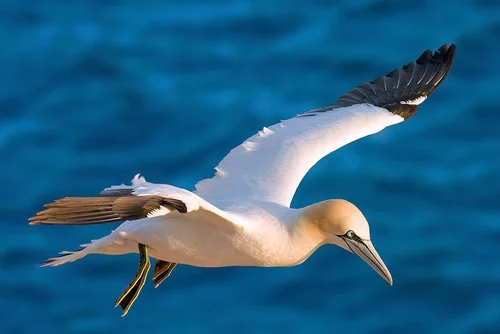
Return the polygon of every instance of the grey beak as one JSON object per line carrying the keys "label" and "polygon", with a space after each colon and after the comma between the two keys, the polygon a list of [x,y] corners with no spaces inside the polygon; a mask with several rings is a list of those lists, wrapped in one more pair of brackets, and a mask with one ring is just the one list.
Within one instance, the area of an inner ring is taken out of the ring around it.
{"label": "grey beak", "polygon": [[383,278],[392,286],[393,282],[392,277],[389,271],[384,263],[378,254],[370,240],[354,240],[346,238],[342,238],[346,243],[353,253],[357,254],[360,257],[367,263]]}

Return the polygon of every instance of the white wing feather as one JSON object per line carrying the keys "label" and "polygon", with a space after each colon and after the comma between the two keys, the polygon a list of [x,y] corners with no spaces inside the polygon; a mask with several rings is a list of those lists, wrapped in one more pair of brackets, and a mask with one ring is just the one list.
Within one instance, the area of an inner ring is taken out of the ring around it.
{"label": "white wing feather", "polygon": [[[196,219],[206,223],[211,223],[227,227],[240,228],[244,227],[244,221],[238,216],[220,209],[210,203],[194,193],[187,190],[166,184],[158,184],[147,182],[143,176],[138,174],[131,181],[132,185],[114,185],[103,190],[100,194],[112,193],[117,190],[132,190],[132,194],[136,196],[147,196],[154,195],[181,201],[185,204],[187,212],[181,214],[184,219]],[[152,212],[148,217],[164,216],[173,213],[177,213],[177,211],[172,211],[162,205],[161,209]]]}
{"label": "white wing feather", "polygon": [[236,197],[241,200],[245,199],[270,201],[285,206],[289,206],[297,188],[305,175],[318,161],[330,153],[347,144],[361,138],[378,132],[386,127],[403,121],[402,117],[392,114],[388,110],[368,104],[360,104],[347,107],[334,109],[326,112],[317,113],[312,116],[296,117],[263,129],[240,145],[231,150],[229,154],[222,160],[216,168],[216,174],[213,178],[202,180],[196,184],[196,193],[204,198],[213,200]]}

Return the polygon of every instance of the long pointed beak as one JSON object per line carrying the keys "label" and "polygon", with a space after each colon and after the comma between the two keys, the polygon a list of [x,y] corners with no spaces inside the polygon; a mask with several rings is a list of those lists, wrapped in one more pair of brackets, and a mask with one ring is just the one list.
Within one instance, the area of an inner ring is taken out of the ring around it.
{"label": "long pointed beak", "polygon": [[367,240],[352,240],[347,238],[343,238],[351,250],[360,257],[367,263],[383,278],[392,286],[393,282],[391,274],[382,260],[375,249],[371,241]]}

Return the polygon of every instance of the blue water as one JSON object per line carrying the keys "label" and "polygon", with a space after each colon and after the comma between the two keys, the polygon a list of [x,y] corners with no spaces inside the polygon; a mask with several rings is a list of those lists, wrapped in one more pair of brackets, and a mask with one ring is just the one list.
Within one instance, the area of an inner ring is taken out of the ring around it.
{"label": "blue water", "polygon": [[[247,0],[117,1],[107,0],[0,1],[0,181],[1,189],[0,308],[0,333],[34,333],[75,334],[129,333],[500,333],[500,207],[500,99],[500,2],[493,0],[255,1]],[[111,184],[128,183],[137,171],[153,182],[168,183],[191,189],[198,180],[213,175],[213,168],[228,151],[257,130],[310,109],[326,106],[353,86],[376,77],[417,58],[423,50],[455,41],[457,45],[456,61],[449,77],[411,120],[342,148],[316,165],[304,179],[292,203],[296,208],[329,198],[343,197],[357,204],[371,223],[372,239],[395,278],[392,288],[361,260],[339,248],[323,247],[302,265],[292,268],[239,268],[203,269],[181,266],[156,290],[150,280],[127,317],[112,305],[137,270],[137,254],[117,257],[95,256],[57,268],[38,268],[34,265],[58,253],[107,234],[115,225],[80,227],[28,227],[26,220],[45,204],[59,197],[93,195]]]}

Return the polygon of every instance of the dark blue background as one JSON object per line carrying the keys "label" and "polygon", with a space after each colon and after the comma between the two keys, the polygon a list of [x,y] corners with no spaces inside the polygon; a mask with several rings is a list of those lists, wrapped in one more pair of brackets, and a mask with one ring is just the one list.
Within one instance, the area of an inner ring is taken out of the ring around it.
{"label": "dark blue background", "polygon": [[[193,1],[13,0],[0,2],[0,171],[1,199],[0,298],[0,333],[282,333],[500,333],[500,224],[498,171],[500,164],[500,1],[493,0],[405,1],[401,0],[329,1],[260,0]],[[213,168],[228,151],[262,127],[330,103],[353,86],[376,77],[417,58],[423,50],[455,41],[457,45],[456,62],[448,78],[410,121],[344,147],[316,165],[302,182],[292,205],[298,207],[329,198],[343,197],[359,205],[371,223],[373,241],[394,276],[394,287],[389,286],[361,260],[334,246],[322,248],[301,266],[292,268],[242,268],[202,269],[178,266],[171,278],[155,290],[150,279],[127,318],[111,306],[137,270],[137,255],[88,257],[81,261],[56,268],[35,268],[35,263],[108,233],[115,225],[84,227],[28,227],[26,220],[48,202],[64,196],[94,195],[111,184],[128,183],[136,172],[144,173],[148,180],[192,189],[196,181],[213,175]]]}

